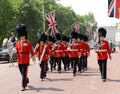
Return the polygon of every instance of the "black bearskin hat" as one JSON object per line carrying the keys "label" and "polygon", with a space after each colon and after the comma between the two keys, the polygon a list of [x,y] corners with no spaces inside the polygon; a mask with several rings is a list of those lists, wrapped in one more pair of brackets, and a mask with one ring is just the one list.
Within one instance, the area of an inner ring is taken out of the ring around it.
{"label": "black bearskin hat", "polygon": [[71,38],[73,38],[77,39],[78,37],[78,33],[74,31],[72,31],[71,34]]}
{"label": "black bearskin hat", "polygon": [[88,41],[88,37],[85,35],[83,35],[83,39],[86,43]]}
{"label": "black bearskin hat", "polygon": [[45,43],[47,39],[47,35],[44,34],[46,33],[41,33],[38,40],[38,42],[39,44],[41,40],[42,41]]}
{"label": "black bearskin hat", "polygon": [[69,42],[70,38],[67,36],[63,34],[62,37],[62,41],[64,41]]}
{"label": "black bearskin hat", "polygon": [[83,35],[79,33],[78,35],[78,39],[79,37],[81,41],[83,39]]}
{"label": "black bearskin hat", "polygon": [[49,43],[50,42],[56,43],[55,42],[55,38],[51,36],[48,36]]}
{"label": "black bearskin hat", "polygon": [[102,36],[105,37],[106,37],[106,32],[107,34],[106,29],[102,28],[99,28],[98,33],[98,37]]}
{"label": "black bearskin hat", "polygon": [[16,26],[16,30],[18,34],[19,37],[24,36],[25,36],[26,40],[27,38],[27,33],[25,24],[17,24]]}
{"label": "black bearskin hat", "polygon": [[55,34],[56,40],[61,40],[61,35],[62,34],[59,33]]}

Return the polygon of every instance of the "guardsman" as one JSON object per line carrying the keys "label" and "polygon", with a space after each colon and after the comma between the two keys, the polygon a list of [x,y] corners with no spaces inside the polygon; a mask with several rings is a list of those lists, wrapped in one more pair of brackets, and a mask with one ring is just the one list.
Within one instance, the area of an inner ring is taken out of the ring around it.
{"label": "guardsman", "polygon": [[64,66],[64,68],[65,72],[67,67],[69,71],[69,62],[70,64],[69,59],[69,51],[67,50],[69,41],[69,37],[65,35],[62,35],[62,42],[64,47],[63,52],[64,52],[63,55],[62,59]]}
{"label": "guardsman", "polygon": [[53,48],[55,60],[57,62],[58,68],[58,72],[61,73],[61,62],[63,55],[63,49],[64,47],[62,43],[61,42],[61,35],[62,34],[58,33],[56,35],[55,33],[56,42]]}
{"label": "guardsman", "polygon": [[71,62],[71,63],[73,67],[73,76],[76,76],[76,69],[78,62],[78,54],[79,50],[78,49],[78,45],[77,41],[78,33],[74,31],[72,31],[71,33],[71,37],[72,41],[71,39],[72,43],[71,41],[71,47],[69,49],[69,55]]}
{"label": "guardsman", "polygon": [[50,61],[49,60],[50,64],[50,68],[52,72],[53,70],[53,69],[55,66],[55,62],[54,51],[52,49],[55,42],[55,38],[51,36],[48,36],[48,40],[49,40],[47,44],[49,49]]}
{"label": "guardsman", "polygon": [[97,54],[98,63],[101,74],[101,77],[103,80],[104,83],[106,81],[107,73],[107,62],[108,56],[111,60],[110,47],[108,41],[105,40],[106,34],[106,32],[107,34],[106,29],[102,28],[99,28],[98,33],[99,40],[98,45],[98,46],[95,50]]}
{"label": "guardsman", "polygon": [[87,63],[87,59],[90,54],[90,48],[87,42],[88,40],[88,38],[85,34],[83,38],[84,42],[84,60],[83,58],[84,64],[84,70],[87,70],[88,64]]}
{"label": "guardsman", "polygon": [[40,78],[43,79],[40,81],[44,81],[43,80],[46,76],[47,68],[46,70],[47,66],[46,68],[47,64],[47,61],[49,57],[49,55],[48,46],[46,45],[47,35],[44,34],[46,33],[42,33],[39,37],[38,44],[39,42],[39,46],[37,43],[35,50],[35,52],[38,56],[39,63],[41,70],[40,74]]}
{"label": "guardsman", "polygon": [[19,70],[22,76],[22,88],[23,86],[22,91],[26,90],[25,89],[25,88],[29,82],[29,80],[27,76],[28,71],[28,67],[30,58],[29,57],[31,53],[31,55],[33,60],[35,60],[34,53],[32,49],[32,45],[30,41],[27,40],[27,35],[26,26],[23,24],[19,24],[16,26],[16,30],[18,34],[19,38],[19,39],[16,43],[16,49],[18,56],[18,60],[17,61]]}
{"label": "guardsman", "polygon": [[79,33],[78,36],[77,40],[78,44],[79,53],[77,54],[79,55],[78,58],[78,70],[81,74],[82,69],[83,61],[82,57],[84,56],[84,51],[83,42],[81,42],[81,41],[83,37],[83,35]]}

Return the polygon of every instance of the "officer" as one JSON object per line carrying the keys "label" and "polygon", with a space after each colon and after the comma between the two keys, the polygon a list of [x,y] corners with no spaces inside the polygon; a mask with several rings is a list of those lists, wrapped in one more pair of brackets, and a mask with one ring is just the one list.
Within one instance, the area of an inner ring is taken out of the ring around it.
{"label": "officer", "polygon": [[19,39],[16,43],[16,49],[18,56],[18,60],[17,61],[19,70],[22,76],[22,91],[26,90],[25,89],[25,88],[29,82],[29,80],[27,76],[28,70],[28,66],[30,62],[29,63],[30,57],[29,59],[30,53],[34,62],[35,59],[34,54],[34,53],[32,49],[32,45],[30,41],[27,40],[27,33],[25,24],[19,24],[16,26],[16,30],[18,34],[19,38]]}
{"label": "officer", "polygon": [[99,40],[97,48],[95,50],[97,54],[98,63],[101,75],[101,77],[103,80],[104,83],[106,80],[107,74],[107,70],[106,72],[107,68],[107,63],[108,55],[111,60],[110,47],[108,41],[105,40],[106,34],[106,32],[107,34],[106,29],[102,28],[99,28],[98,33]]}

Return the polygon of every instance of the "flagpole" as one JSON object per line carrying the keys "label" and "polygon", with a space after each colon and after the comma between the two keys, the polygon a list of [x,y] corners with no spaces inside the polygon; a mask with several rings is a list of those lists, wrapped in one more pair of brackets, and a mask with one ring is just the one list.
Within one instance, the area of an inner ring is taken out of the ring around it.
{"label": "flagpole", "polygon": [[44,0],[42,0],[42,9],[43,21],[43,32],[45,32],[45,20],[44,16],[45,16],[44,4]]}

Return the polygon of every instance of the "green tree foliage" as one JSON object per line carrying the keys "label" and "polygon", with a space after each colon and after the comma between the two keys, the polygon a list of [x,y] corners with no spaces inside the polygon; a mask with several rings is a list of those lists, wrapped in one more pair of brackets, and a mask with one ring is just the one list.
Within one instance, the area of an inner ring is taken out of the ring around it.
{"label": "green tree foliage", "polygon": [[12,24],[14,24],[14,15],[13,17],[14,13],[14,10],[11,4],[12,3],[7,0],[0,0],[0,45],[3,39],[4,38],[9,36],[7,35],[9,35],[12,28]]}
{"label": "green tree foliage", "polygon": [[[55,11],[56,15],[57,22],[58,24],[58,28],[59,32],[63,34],[63,33],[69,35],[70,33],[73,29],[72,24],[76,22],[79,22],[80,24],[80,29],[82,33],[83,34],[87,34],[86,29],[91,26],[93,28],[94,32],[97,27],[97,23],[94,18],[94,16],[92,13],[88,13],[88,15],[81,16],[77,14],[73,11],[71,7],[65,7],[57,2],[60,2],[56,0],[0,0],[0,36],[0,44],[4,37],[9,37],[10,32],[15,32],[15,28],[16,24],[21,23],[22,23],[26,24],[28,33],[28,38],[34,45],[36,44],[37,34],[39,32],[43,32],[43,12],[42,6],[44,6],[44,10],[45,14],[46,14],[52,11]],[[47,23],[45,23],[45,28],[47,31],[48,26]],[[44,21],[46,22],[45,20]]]}

